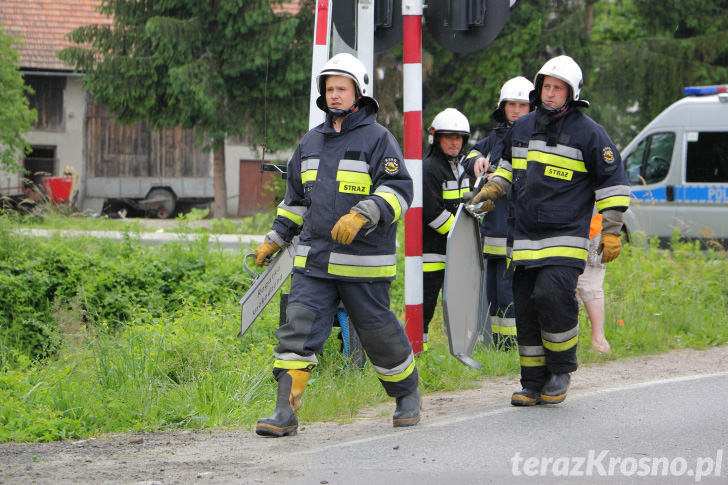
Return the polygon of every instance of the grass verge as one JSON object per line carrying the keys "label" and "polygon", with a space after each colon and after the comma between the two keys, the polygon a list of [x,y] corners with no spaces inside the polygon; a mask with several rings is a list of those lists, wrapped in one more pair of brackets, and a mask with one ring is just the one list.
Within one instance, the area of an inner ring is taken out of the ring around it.
{"label": "grass verge", "polygon": [[[204,239],[193,245],[170,244],[150,249],[131,235],[120,243],[81,238],[29,238],[12,232],[21,222],[0,217],[0,291],[5,296],[0,323],[0,441],[44,441],[95,436],[108,432],[197,429],[220,427],[251,429],[258,417],[269,415],[273,408],[275,385],[270,373],[278,318],[278,295],[242,339],[235,338],[239,327],[239,299],[252,282],[242,268],[242,257],[250,248],[224,253],[209,247]],[[728,289],[725,284],[728,261],[724,250],[702,251],[698,245],[674,239],[670,250],[659,249],[656,241],[626,245],[619,259],[609,264],[606,276],[606,332],[614,353],[607,357],[590,352],[587,345],[578,348],[581,363],[663,352],[678,348],[703,348],[728,342]],[[299,415],[303,421],[352,420],[360,409],[388,401],[368,362],[361,370],[346,365],[336,338],[329,338],[307,388],[305,404]],[[439,308],[430,332],[431,348],[417,360],[424,393],[475,388],[491,376],[518,376],[518,352],[497,352],[479,344],[472,357],[483,365],[481,372],[468,368],[450,356]],[[404,310],[402,257],[399,276],[392,289],[392,307],[399,316]],[[582,311],[580,340],[589,343],[590,325]]]}

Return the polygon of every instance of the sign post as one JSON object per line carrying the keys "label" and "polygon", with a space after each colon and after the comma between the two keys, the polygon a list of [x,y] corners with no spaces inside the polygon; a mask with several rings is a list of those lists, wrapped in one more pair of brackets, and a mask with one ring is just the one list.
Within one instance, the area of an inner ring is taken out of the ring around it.
{"label": "sign post", "polygon": [[403,96],[404,118],[404,153],[405,163],[413,181],[414,195],[412,203],[405,215],[405,280],[406,332],[411,343],[415,354],[420,355],[423,349],[423,287],[422,226],[422,76],[422,15],[423,9],[422,0],[403,0],[402,6],[403,28]]}
{"label": "sign post", "polygon": [[368,95],[374,97],[374,37],[375,25],[374,20],[375,0],[358,0],[357,5],[357,45],[356,47],[358,59],[363,63],[370,78],[370,83],[371,91]]}
{"label": "sign post", "polygon": [[316,0],[314,40],[312,59],[312,71],[310,89],[309,130],[325,121],[325,113],[317,107],[316,102],[319,95],[316,83],[316,79],[319,73],[329,58],[329,49],[331,22],[331,15],[332,11],[329,0]]}

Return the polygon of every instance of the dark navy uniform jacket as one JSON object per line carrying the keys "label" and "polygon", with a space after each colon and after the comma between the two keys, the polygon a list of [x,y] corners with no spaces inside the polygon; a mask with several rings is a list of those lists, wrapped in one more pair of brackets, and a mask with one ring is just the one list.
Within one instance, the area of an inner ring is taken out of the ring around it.
{"label": "dark navy uniform jacket", "polygon": [[518,119],[504,138],[503,156],[495,175],[511,183],[511,199],[513,203],[512,252],[512,266],[532,267],[559,264],[584,269],[589,249],[589,227],[595,201],[599,213],[609,210],[624,212],[629,206],[630,189],[619,152],[602,126],[574,107],[555,117],[540,107]]}
{"label": "dark navy uniform jacket", "polygon": [[459,163],[451,163],[437,142],[430,146],[428,153],[423,160],[423,271],[431,271],[444,270],[447,244],[447,237],[454,221],[457,210],[462,199],[463,194],[469,190],[469,181],[467,177],[462,177],[464,170]]}
{"label": "dark navy uniform jacket", "polygon": [[[483,238],[483,255],[488,258],[506,258],[506,253],[508,224],[509,202],[505,197],[495,201],[495,209],[485,214],[481,224],[481,234]],[[481,156],[486,157],[490,155],[489,163],[497,168],[502,150],[502,141],[508,129],[507,123],[501,123],[490,132],[489,136],[474,145],[464,161],[464,166],[469,175],[474,176],[474,161]]]}
{"label": "dark navy uniform jacket", "polygon": [[[396,272],[396,241],[397,221],[401,219],[411,203],[413,196],[413,183],[403,161],[403,155],[393,135],[376,121],[376,107],[369,103],[344,118],[340,132],[335,132],[329,116],[325,122],[309,131],[297,147],[287,166],[287,188],[284,201],[279,206],[273,228],[286,243],[300,233],[293,270],[315,277],[336,278],[355,281],[394,280]],[[359,202],[366,199],[372,199],[379,209],[380,219],[374,227],[361,229],[350,245],[341,244],[332,239],[331,231],[336,222]]]}

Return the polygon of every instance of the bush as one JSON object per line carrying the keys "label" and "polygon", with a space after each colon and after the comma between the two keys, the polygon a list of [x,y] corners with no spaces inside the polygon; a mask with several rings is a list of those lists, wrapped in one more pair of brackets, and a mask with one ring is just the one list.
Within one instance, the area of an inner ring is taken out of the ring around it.
{"label": "bush", "polygon": [[62,342],[58,319],[58,310],[72,306],[78,307],[78,316],[84,325],[101,326],[116,329],[135,321],[138,313],[143,312],[153,318],[174,315],[188,305],[218,305],[240,297],[251,284],[242,269],[242,256],[219,252],[210,248],[205,240],[184,246],[181,242],[152,248],[143,244],[130,232],[121,243],[90,238],[64,239],[56,237],[50,239],[19,236],[5,229],[0,235],[0,290],[4,303],[0,311],[0,366],[12,365],[11,350],[27,355],[34,361],[55,355]]}
{"label": "bush", "polygon": [[[279,296],[274,298],[241,340],[235,337],[239,327],[239,299],[250,286],[250,278],[242,267],[242,258],[249,248],[230,254],[210,248],[205,240],[186,246],[180,243],[156,247],[144,246],[131,231],[122,243],[85,238],[72,239],[23,237],[13,232],[18,223],[0,217],[0,289],[3,295],[0,322],[0,441],[44,441],[92,436],[107,432],[253,426],[257,418],[271,412],[276,385],[270,374],[278,318]],[[584,344],[578,348],[580,362],[611,359],[684,347],[701,348],[728,342],[725,318],[728,307],[728,294],[724,281],[728,262],[725,251],[703,251],[693,243],[674,241],[670,250],[659,249],[657,241],[625,245],[618,261],[609,264],[605,279],[606,313],[605,329],[613,351],[611,356],[594,356]],[[369,362],[361,369],[346,365],[335,338],[329,338],[308,384],[302,420],[350,420],[361,408],[387,400]],[[480,372],[464,366],[449,355],[440,306],[430,327],[431,348],[416,361],[424,393],[476,387],[488,376],[519,374],[518,351],[496,352],[479,343],[472,357],[484,366]],[[398,278],[392,285],[392,307],[402,318],[404,309],[403,247],[399,247]],[[589,341],[589,322],[581,312],[580,340]]]}

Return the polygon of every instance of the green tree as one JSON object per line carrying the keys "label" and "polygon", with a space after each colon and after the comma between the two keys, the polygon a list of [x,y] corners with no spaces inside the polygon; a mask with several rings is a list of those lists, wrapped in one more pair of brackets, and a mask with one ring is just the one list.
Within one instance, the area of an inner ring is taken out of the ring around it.
{"label": "green tree", "polygon": [[474,141],[485,135],[493,125],[490,115],[497,103],[499,89],[507,79],[521,74],[530,80],[547,59],[560,54],[570,55],[580,64],[584,77],[583,97],[592,103],[586,112],[605,127],[618,146],[624,146],[658,113],[680,97],[685,85],[725,83],[728,78],[728,1],[717,0],[520,0],[513,6],[506,27],[495,41],[480,51],[469,54],[456,54],[445,50],[427,36],[423,39],[424,59],[431,59],[431,66],[425,68],[423,96],[425,126],[444,107],[451,106],[461,109],[470,121]]}
{"label": "green tree", "polygon": [[37,116],[35,110],[29,108],[29,103],[26,94],[32,90],[24,84],[23,76],[19,70],[19,54],[12,46],[13,38],[4,32],[0,25],[0,90],[1,94],[0,99],[0,169],[12,172],[19,170],[18,157],[27,154],[30,150],[30,146],[25,138]]}
{"label": "green tree", "polygon": [[594,57],[599,60],[599,69],[590,70],[590,82],[598,116],[605,125],[610,127],[612,136],[619,146],[623,146],[653,118],[670,104],[683,96],[683,87],[690,85],[706,85],[728,82],[728,3],[724,0],[617,0],[613,2],[600,1],[595,6],[595,25],[602,25],[600,29],[594,29],[592,42]]}
{"label": "green tree", "polygon": [[69,37],[77,45],[62,51],[58,56],[84,73],[84,84],[97,100],[117,113],[120,121],[129,123],[146,118],[156,130],[179,125],[196,130],[200,144],[214,152],[215,217],[224,217],[226,204],[224,142],[227,137],[242,134],[253,144],[273,150],[290,146],[307,130],[310,58],[313,9],[306,2],[297,15],[275,15],[271,7],[281,0],[101,0],[100,11],[113,18],[113,25],[91,25],[74,30]]}
{"label": "green tree", "polygon": [[497,39],[480,51],[468,54],[458,54],[446,51],[428,36],[423,39],[425,58],[432,58],[432,69],[426,71],[423,94],[425,124],[429,123],[437,112],[448,106],[452,106],[462,110],[469,119],[474,136],[470,140],[475,141],[485,136],[493,126],[491,114],[496,107],[501,86],[508,79],[521,75],[532,80],[534,75],[547,59],[566,52],[583,64],[588,58],[586,27],[586,7],[584,2],[564,2],[556,0],[517,1],[511,10],[508,21]]}

